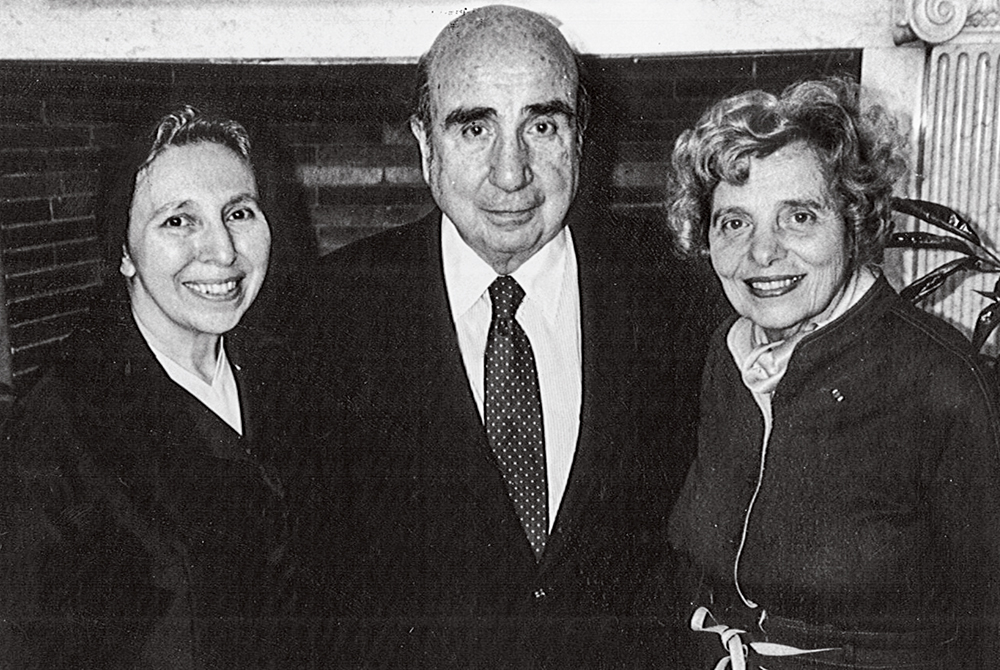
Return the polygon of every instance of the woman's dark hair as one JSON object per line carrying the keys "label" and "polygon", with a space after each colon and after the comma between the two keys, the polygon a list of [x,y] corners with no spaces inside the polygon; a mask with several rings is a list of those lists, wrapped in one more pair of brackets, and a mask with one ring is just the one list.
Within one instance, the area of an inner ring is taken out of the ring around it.
{"label": "woman's dark hair", "polygon": [[205,142],[213,142],[229,148],[252,167],[250,138],[244,127],[231,119],[209,116],[190,106],[184,105],[162,116],[150,130],[142,134],[131,146],[115,172],[99,214],[104,230],[105,249],[102,272],[105,287],[118,295],[124,294],[112,289],[117,286],[123,288],[118,271],[123,249],[127,242],[130,213],[137,178],[166,148]]}
{"label": "woman's dark hair", "polygon": [[749,177],[750,157],[763,158],[794,142],[803,141],[814,151],[847,228],[851,251],[850,270],[881,261],[887,236],[891,231],[891,200],[894,186],[906,170],[903,145],[894,120],[877,105],[861,110],[858,84],[848,79],[832,78],[798,83],[785,89],[779,97],[757,90],[726,98],[706,110],[693,129],[685,130],[677,140],[672,157],[671,200],[667,218],[680,250],[689,255],[707,254],[712,195],[721,181],[736,185],[744,184]]}

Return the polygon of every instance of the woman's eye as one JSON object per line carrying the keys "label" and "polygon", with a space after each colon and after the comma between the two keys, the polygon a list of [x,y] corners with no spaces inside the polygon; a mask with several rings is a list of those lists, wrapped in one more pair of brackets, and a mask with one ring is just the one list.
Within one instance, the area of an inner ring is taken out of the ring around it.
{"label": "woman's eye", "polygon": [[166,227],[173,227],[171,228],[182,227],[187,225],[187,221],[184,217],[180,216],[171,216],[164,221],[163,225]]}
{"label": "woman's eye", "polygon": [[536,134],[546,136],[555,134],[557,128],[556,124],[550,121],[539,121],[534,124],[534,130]]}

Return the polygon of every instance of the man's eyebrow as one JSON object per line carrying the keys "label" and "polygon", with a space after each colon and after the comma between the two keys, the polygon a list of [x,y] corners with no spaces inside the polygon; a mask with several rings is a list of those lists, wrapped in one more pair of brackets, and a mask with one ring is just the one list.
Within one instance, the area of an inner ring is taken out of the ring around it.
{"label": "man's eyebrow", "polygon": [[534,116],[542,116],[563,115],[572,120],[576,116],[575,111],[567,102],[557,99],[545,102],[529,105],[525,108],[528,113]]}
{"label": "man's eyebrow", "polygon": [[257,194],[250,192],[245,192],[236,195],[229,199],[223,207],[229,207],[237,204],[241,204],[251,202],[259,205],[259,200]]}
{"label": "man's eyebrow", "polygon": [[496,112],[494,109],[485,107],[476,107],[472,108],[458,108],[448,113],[444,120],[444,127],[447,128],[457,125],[462,125],[467,123],[491,118],[496,116]]}

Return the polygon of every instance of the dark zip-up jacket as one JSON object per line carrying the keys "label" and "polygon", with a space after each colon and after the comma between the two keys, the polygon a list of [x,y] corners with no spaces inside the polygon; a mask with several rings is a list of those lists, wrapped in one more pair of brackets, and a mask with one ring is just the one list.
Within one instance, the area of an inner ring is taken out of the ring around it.
{"label": "dark zip-up jacket", "polygon": [[[738,567],[739,584],[747,598],[772,614],[844,630],[886,631],[947,630],[958,622],[983,624],[994,613],[996,584],[1000,579],[1000,429],[993,381],[963,336],[950,326],[899,298],[883,278],[848,313],[800,341],[772,398],[773,427],[762,468],[761,461],[764,424],[761,411],[743,382],[724,339],[733,321],[724,324],[715,334],[704,375],[698,453],[671,519],[671,544],[686,554],[717,599],[730,603],[741,602],[734,588],[734,563],[751,498],[761,475],[760,491],[746,525],[746,542]],[[707,605],[704,586],[689,605]]]}

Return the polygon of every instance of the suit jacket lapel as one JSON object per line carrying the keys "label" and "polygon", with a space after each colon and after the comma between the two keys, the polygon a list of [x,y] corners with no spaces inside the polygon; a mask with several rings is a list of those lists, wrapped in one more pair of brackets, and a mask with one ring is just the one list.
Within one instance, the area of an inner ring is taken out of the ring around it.
{"label": "suit jacket lapel", "polygon": [[[132,321],[129,313],[119,325],[123,335],[118,341],[125,374],[138,380],[131,382],[130,386],[141,391],[136,398],[135,407],[146,415],[141,421],[166,435],[178,436],[193,433],[194,437],[189,440],[170,439],[167,443],[185,444],[203,451],[207,455],[233,460],[246,458],[241,436],[193,396],[173,381],[160,365]],[[238,375],[237,384],[241,401],[241,413],[248,413],[247,393]]]}
{"label": "suit jacket lapel", "polygon": [[[414,396],[421,405],[435,408],[427,420],[440,424],[430,433],[449,437],[438,447],[448,452],[448,457],[465,459],[469,476],[462,484],[478,499],[504,498],[505,523],[521,526],[506,490],[502,473],[490,446],[467,379],[444,284],[440,242],[440,213],[436,211],[422,221],[419,242],[410,247],[418,251],[403,265],[408,276],[421,279],[407,282],[395,309],[414,311],[406,317],[427,330],[410,341],[436,343],[423,353],[421,365],[415,367],[426,384],[423,389],[416,378]],[[541,568],[558,559],[571,532],[578,523],[586,524],[585,507],[612,469],[606,462],[612,455],[606,446],[616,422],[622,421],[617,400],[625,375],[615,354],[631,345],[621,339],[632,331],[614,309],[613,295],[608,290],[607,264],[602,257],[602,249],[585,233],[574,232],[574,242],[578,256],[583,350],[583,397],[579,435],[570,478],[541,564]],[[524,556],[534,558],[529,543],[522,531]],[[420,401],[420,392],[430,393],[435,402]]]}
{"label": "suit jacket lapel", "polygon": [[587,524],[586,512],[589,501],[609,488],[603,485],[614,472],[612,444],[614,434],[623,421],[627,421],[621,401],[623,390],[630,377],[628,352],[632,346],[628,310],[617,304],[624,291],[615,285],[614,267],[604,255],[599,236],[584,226],[574,226],[572,230],[578,259],[582,342],[582,380],[583,388],[580,427],[573,463],[554,529],[545,553],[546,564],[559,558],[563,551],[572,551],[571,540],[579,526]]}
{"label": "suit jacket lapel", "polygon": [[[434,446],[462,472],[470,473],[468,477],[455,485],[466,487],[476,499],[495,499],[498,494],[506,493],[501,475],[488,441],[467,377],[447,296],[442,265],[440,233],[440,212],[435,210],[418,224],[415,243],[407,246],[414,251],[403,264],[405,288],[395,303],[404,319],[423,331],[415,335],[411,332],[401,331],[406,342],[398,342],[398,350],[407,351],[418,358],[418,365],[407,366],[416,371],[411,393],[416,405],[431,409],[426,419],[432,427],[428,434],[442,436],[441,444]],[[413,352],[413,342],[427,343],[427,351]],[[511,514],[517,517],[512,505],[508,505]],[[525,545],[530,553],[526,537]]]}
{"label": "suit jacket lapel", "polygon": [[[242,443],[247,444],[259,456],[259,448],[263,446],[267,426],[263,422],[267,420],[289,421],[290,417],[283,415],[292,410],[302,411],[297,407],[291,407],[284,395],[291,385],[300,381],[288,375],[287,370],[292,364],[287,355],[287,342],[276,335],[259,329],[248,331],[239,326],[225,336],[226,353],[232,367],[239,397],[243,431],[241,437],[233,431],[234,436]],[[227,427],[224,421],[218,420]]]}

